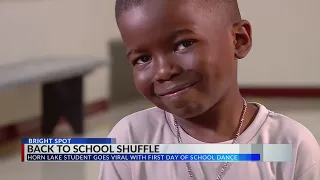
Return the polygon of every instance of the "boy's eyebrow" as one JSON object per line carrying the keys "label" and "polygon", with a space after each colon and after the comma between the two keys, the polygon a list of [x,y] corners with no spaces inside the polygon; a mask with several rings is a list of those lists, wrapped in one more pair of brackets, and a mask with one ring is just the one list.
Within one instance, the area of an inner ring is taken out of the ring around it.
{"label": "boy's eyebrow", "polygon": [[181,35],[186,34],[194,33],[194,31],[190,29],[185,28],[183,29],[178,29],[174,31],[171,33],[170,34],[171,39],[172,38],[176,38],[176,37]]}
{"label": "boy's eyebrow", "polygon": [[143,53],[144,51],[143,50],[131,49],[127,52],[127,54],[128,58],[131,54],[136,53]]}
{"label": "boy's eyebrow", "polygon": [[130,56],[133,52],[135,50],[132,49],[127,52],[127,56]]}
{"label": "boy's eyebrow", "polygon": [[[169,32],[169,37],[172,39],[177,38],[179,36],[186,34],[194,33],[194,31],[190,29],[185,28],[183,29],[179,29],[175,30],[170,33]],[[134,53],[138,51],[134,49],[130,49],[127,53],[127,56],[129,56]]]}
{"label": "boy's eyebrow", "polygon": [[141,53],[144,51],[140,51],[136,49],[131,49],[127,52],[127,56],[129,56],[134,53]]}

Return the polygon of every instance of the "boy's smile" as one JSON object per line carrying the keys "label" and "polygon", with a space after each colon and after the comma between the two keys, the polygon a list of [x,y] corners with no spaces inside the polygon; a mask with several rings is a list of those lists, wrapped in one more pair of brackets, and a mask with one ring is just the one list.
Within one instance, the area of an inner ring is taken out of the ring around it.
{"label": "boy's smile", "polygon": [[174,97],[179,96],[187,92],[196,85],[200,81],[197,81],[193,82],[189,82],[178,84],[173,83],[172,85],[168,85],[168,87],[164,87],[164,88],[159,90],[159,93],[156,92],[155,94],[159,96],[166,97]]}
{"label": "boy's smile", "polygon": [[[117,20],[121,34],[127,49],[127,54],[130,61],[133,66],[134,79],[138,90],[148,99],[161,108],[174,114],[184,118],[188,118],[193,117],[205,112],[224,96],[228,94],[231,87],[237,86],[237,67],[235,41],[233,31],[234,25],[223,21],[220,16],[209,15],[202,15],[209,12],[199,12],[197,5],[193,5],[180,0],[163,0],[161,1],[147,1],[142,5],[129,10],[122,14]],[[216,8],[217,14],[221,14],[223,10]]]}

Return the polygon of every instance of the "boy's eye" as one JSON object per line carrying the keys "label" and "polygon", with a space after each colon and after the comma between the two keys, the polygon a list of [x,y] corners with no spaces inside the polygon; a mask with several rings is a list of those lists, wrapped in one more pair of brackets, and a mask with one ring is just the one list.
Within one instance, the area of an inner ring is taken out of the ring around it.
{"label": "boy's eye", "polygon": [[190,41],[184,41],[178,44],[175,50],[175,51],[179,51],[184,49],[194,44],[194,41],[188,40]]}
{"label": "boy's eye", "polygon": [[149,56],[142,56],[138,58],[137,58],[135,62],[135,64],[143,64],[151,60],[151,57]]}

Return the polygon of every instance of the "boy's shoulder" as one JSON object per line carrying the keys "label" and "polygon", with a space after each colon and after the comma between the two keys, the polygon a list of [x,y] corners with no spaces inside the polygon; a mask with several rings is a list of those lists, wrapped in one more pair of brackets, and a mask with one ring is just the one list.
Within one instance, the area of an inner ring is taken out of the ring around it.
{"label": "boy's shoulder", "polygon": [[[117,123],[112,130],[109,135],[110,138],[117,138],[117,139],[117,143],[134,143],[153,142],[150,138],[155,137],[156,132],[166,129],[170,129],[168,124],[166,120],[167,116],[165,111],[157,107],[154,107],[136,112],[126,116]],[[134,142],[138,140],[140,142]],[[119,138],[120,142],[118,142]]]}
{"label": "boy's shoulder", "polygon": [[315,138],[311,132],[303,125],[297,121],[283,114],[278,113],[271,111],[270,111],[268,116],[263,127],[263,129],[265,129],[275,138],[283,142],[274,142],[277,143],[296,143],[300,141],[316,141]]}
{"label": "boy's shoulder", "polygon": [[294,120],[282,114],[271,112],[270,113],[265,123],[265,125],[269,132],[269,138],[272,140],[268,143],[275,144],[292,144],[293,150],[293,162],[295,162],[295,178],[300,180],[305,179],[311,179],[320,176],[319,165],[320,167],[320,148],[319,144],[314,136],[305,126]]}
{"label": "boy's shoulder", "polygon": [[299,151],[304,151],[304,149],[309,148],[315,150],[320,156],[320,149],[319,144],[313,134],[303,125],[297,121],[283,114],[275,112],[269,110],[264,106],[258,103],[254,103],[259,107],[259,111],[254,122],[248,128],[249,130],[252,125],[251,130],[254,129],[254,131],[251,131],[253,137],[249,143],[268,144],[292,144],[293,147],[300,148]]}

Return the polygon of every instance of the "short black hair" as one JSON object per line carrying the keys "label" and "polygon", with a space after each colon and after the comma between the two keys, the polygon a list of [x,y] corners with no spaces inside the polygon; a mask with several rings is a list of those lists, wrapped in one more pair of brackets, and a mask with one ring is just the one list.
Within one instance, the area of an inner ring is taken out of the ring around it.
{"label": "short black hair", "polygon": [[132,8],[142,5],[145,0],[116,0],[115,11],[116,18],[117,18],[124,12],[131,9]]}
{"label": "short black hair", "polygon": [[[117,19],[123,12],[124,12],[138,6],[142,5],[146,0],[116,0],[115,11],[115,15]],[[241,19],[241,17],[239,9],[237,0],[199,0],[203,2],[207,2],[212,3],[210,2],[219,3],[224,3],[226,6],[226,8],[229,12],[232,17],[232,18]],[[196,0],[190,0],[193,1],[198,1]],[[187,1],[189,0],[185,0]]]}

